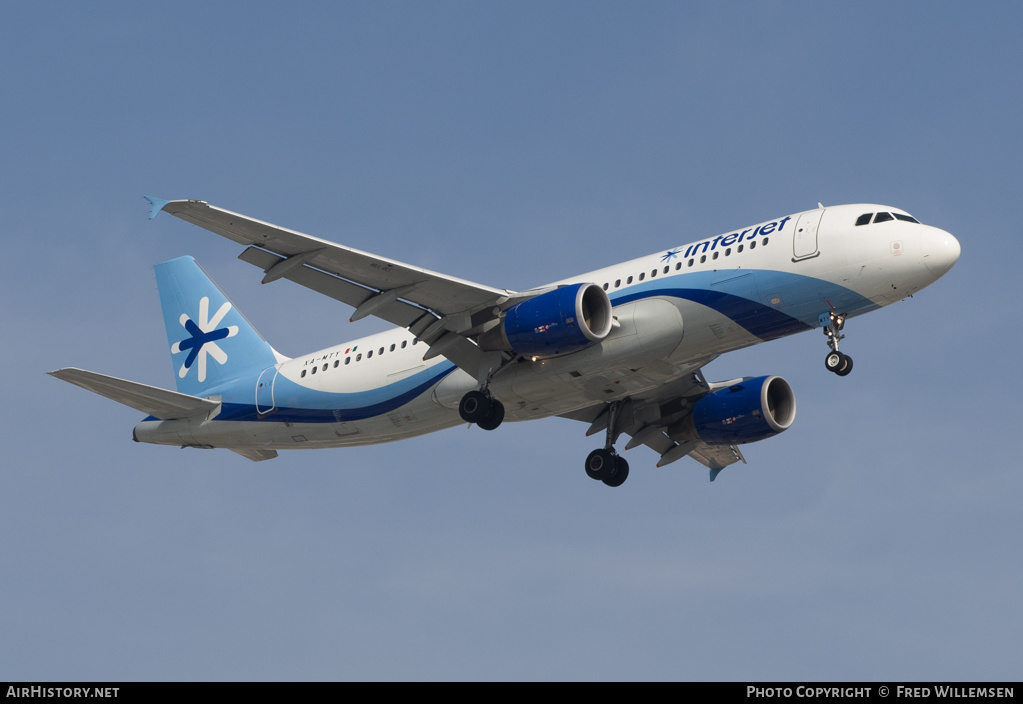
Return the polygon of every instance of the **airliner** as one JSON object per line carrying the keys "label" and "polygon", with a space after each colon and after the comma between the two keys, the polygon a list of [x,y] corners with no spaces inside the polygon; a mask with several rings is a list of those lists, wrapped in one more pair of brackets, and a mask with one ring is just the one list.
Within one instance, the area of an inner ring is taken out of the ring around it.
{"label": "airliner", "polygon": [[243,245],[240,259],[262,270],[264,285],[284,278],[350,306],[352,321],[375,315],[395,328],[290,359],[277,351],[256,330],[190,255],[154,266],[177,390],[173,391],[76,368],[62,368],[49,374],[147,414],[133,429],[134,441],[195,448],[226,448],[255,462],[275,458],[280,450],[341,447],[395,441],[468,423],[492,432],[504,423],[559,416],[585,423],[588,435],[603,433],[604,441],[584,461],[586,475],[611,487],[622,486],[630,467],[615,447],[626,434],[625,450],[644,445],[656,452],[658,467],[689,457],[708,468],[711,482],[725,466],[745,460],[739,446],[778,435],[794,423],[797,402],[790,384],[777,374],[707,382],[701,368],[724,353],[819,327],[826,338],[825,370],[842,377],[852,372],[853,359],[840,348],[846,321],[911,296],[946,274],[960,257],[960,244],[951,233],[922,223],[898,207],[868,204],[824,206],[755,224],[525,291],[494,288],[401,263],[221,209],[200,200],[164,200],[148,196],[151,219],[162,211]]}

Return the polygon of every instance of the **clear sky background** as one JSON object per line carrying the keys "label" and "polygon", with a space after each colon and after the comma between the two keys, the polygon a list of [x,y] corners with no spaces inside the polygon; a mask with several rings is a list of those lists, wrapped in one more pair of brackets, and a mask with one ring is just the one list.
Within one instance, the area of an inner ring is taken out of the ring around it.
{"label": "clear sky background", "polygon": [[[5,257],[0,289],[6,380],[0,435],[0,680],[236,679],[461,679],[1018,680],[1023,652],[1019,295],[1023,4],[1017,3],[585,2],[172,3],[4,3],[0,35],[0,209]],[[234,244],[166,215],[148,222],[143,194],[198,199],[335,241],[489,285],[522,289],[825,203],[877,202],[895,205],[959,237],[963,257],[950,274],[914,298],[847,324],[844,346],[857,365],[844,380],[824,371],[824,337],[816,331],[724,356],[705,369],[711,380],[774,373],[789,379],[799,400],[796,424],[781,436],[744,448],[747,461],[708,483],[706,469],[688,458],[660,470],[646,447],[628,452],[633,474],[618,491],[586,479],[581,463],[600,442],[571,420],[508,424],[492,433],[462,427],[395,445],[293,453],[256,465],[228,451],[182,450],[130,442],[139,413],[44,375],[71,365],[171,388],[174,380],[151,266],[168,258],[193,254],[277,349],[294,356],[382,329],[375,320],[349,324],[350,309],[285,281],[265,287]]]}

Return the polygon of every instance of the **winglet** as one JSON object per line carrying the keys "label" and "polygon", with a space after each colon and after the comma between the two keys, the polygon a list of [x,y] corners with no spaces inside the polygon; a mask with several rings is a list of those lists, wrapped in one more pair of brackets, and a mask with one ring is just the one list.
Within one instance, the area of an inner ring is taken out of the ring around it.
{"label": "winglet", "polygon": [[171,201],[147,195],[143,197],[150,203],[151,207],[149,217],[149,219],[154,219],[159,212]]}
{"label": "winglet", "polygon": [[719,467],[717,468],[710,468],[709,473],[711,483],[716,479],[717,475],[722,471],[723,467]]}

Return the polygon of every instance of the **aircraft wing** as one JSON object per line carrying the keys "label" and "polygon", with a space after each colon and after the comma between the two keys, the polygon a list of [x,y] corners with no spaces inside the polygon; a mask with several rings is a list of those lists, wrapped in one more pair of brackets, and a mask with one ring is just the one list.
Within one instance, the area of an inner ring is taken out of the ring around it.
{"label": "aircraft wing", "polygon": [[[740,461],[746,463],[737,445],[709,445],[687,430],[687,422],[691,414],[693,404],[701,397],[715,388],[732,383],[708,384],[698,369],[689,374],[647,393],[628,398],[619,406],[614,439],[623,433],[630,436],[625,451],[644,444],[660,455],[657,466],[665,466],[688,455],[708,468],[711,482],[724,467]],[[599,403],[561,416],[590,424],[587,435],[606,432],[610,415],[609,403]]]}
{"label": "aircraft wing", "polygon": [[167,201],[146,195],[152,206],[151,218],[162,211],[246,246],[239,258],[260,268],[265,272],[263,284],[283,277],[355,307],[352,320],[374,315],[411,331],[432,347],[430,356],[442,353],[475,376],[479,363],[480,350],[465,337],[496,316],[495,310],[516,296],[515,292],[485,286],[374,255],[238,214],[195,200]]}

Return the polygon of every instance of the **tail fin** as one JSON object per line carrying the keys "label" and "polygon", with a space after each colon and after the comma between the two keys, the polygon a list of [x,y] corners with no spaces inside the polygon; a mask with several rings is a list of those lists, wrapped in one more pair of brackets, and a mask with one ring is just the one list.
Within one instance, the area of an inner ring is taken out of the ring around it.
{"label": "tail fin", "polygon": [[201,397],[209,390],[231,381],[274,365],[279,359],[268,343],[233,305],[226,296],[191,256],[185,256],[156,265],[155,270],[165,325],[171,351],[178,392]]}

